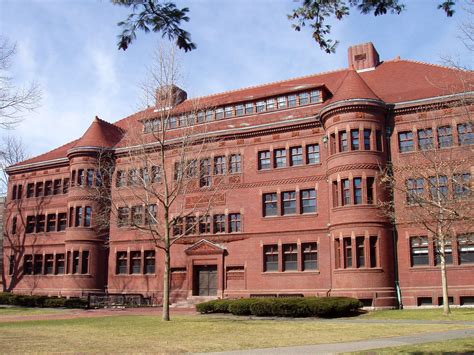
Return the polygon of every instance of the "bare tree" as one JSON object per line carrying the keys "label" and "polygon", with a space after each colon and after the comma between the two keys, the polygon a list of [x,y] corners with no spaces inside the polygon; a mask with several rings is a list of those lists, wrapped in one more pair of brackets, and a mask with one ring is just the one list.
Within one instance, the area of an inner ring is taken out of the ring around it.
{"label": "bare tree", "polygon": [[100,199],[109,201],[110,208],[101,219],[105,223],[116,220],[119,226],[132,226],[141,237],[153,241],[155,247],[164,252],[163,301],[163,320],[169,321],[171,247],[186,236],[197,234],[197,228],[210,223],[209,211],[214,202],[221,197],[225,176],[212,176],[209,149],[214,149],[217,141],[206,133],[206,124],[196,125],[197,119],[196,107],[190,107],[178,115],[173,108],[185,98],[183,92],[175,85],[178,79],[178,69],[174,47],[170,49],[161,49],[157,51],[155,61],[148,79],[144,87],[145,101],[149,106],[149,99],[152,94],[156,101],[152,118],[149,114],[138,120],[139,128],[133,121],[124,136],[125,147],[116,152],[116,157],[120,157],[122,166],[109,165],[102,174],[115,177],[115,182],[110,189],[103,190],[108,196],[101,195]]}
{"label": "bare tree", "polygon": [[28,158],[25,147],[21,138],[13,136],[2,137],[0,144],[0,168],[1,172],[0,181],[0,194],[5,195],[7,191],[8,185],[8,176],[5,169],[8,167],[25,160]]}
{"label": "bare tree", "polygon": [[[418,152],[407,156],[401,154],[382,171],[381,180],[392,194],[392,198],[390,202],[380,204],[384,213],[390,217],[394,224],[401,225],[408,225],[421,227],[428,231],[433,241],[437,259],[436,263],[440,266],[443,297],[443,313],[446,315],[450,313],[448,297],[448,283],[446,269],[446,261],[457,235],[461,235],[472,231],[474,219],[474,196],[472,192],[471,173],[473,162],[472,145],[474,138],[470,132],[471,122],[469,118],[469,104],[462,100],[436,109],[455,113],[461,118],[460,122],[464,122],[465,131],[459,135],[459,146],[455,146],[451,129],[451,118],[441,118],[436,121],[437,127],[443,131],[438,131],[438,142],[435,144],[433,128],[429,127],[418,131]],[[458,239],[456,243],[463,243],[463,239]]]}
{"label": "bare tree", "polygon": [[23,115],[26,111],[31,111],[37,108],[41,97],[41,91],[39,85],[33,82],[28,86],[19,87],[15,85],[14,80],[9,74],[9,70],[11,66],[13,58],[16,52],[16,45],[11,43],[5,38],[0,36],[0,127],[6,129],[11,128],[20,122]]}

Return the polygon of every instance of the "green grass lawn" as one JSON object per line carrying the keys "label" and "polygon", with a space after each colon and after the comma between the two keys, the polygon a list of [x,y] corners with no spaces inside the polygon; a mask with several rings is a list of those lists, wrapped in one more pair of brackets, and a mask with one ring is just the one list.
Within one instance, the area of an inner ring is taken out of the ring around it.
{"label": "green grass lawn", "polygon": [[62,313],[66,312],[70,312],[70,310],[61,309],[45,308],[38,308],[6,307],[0,305],[0,322],[2,316],[19,316],[42,315]]}
{"label": "green grass lawn", "polygon": [[283,346],[305,345],[358,340],[464,328],[460,325],[414,324],[356,324],[337,322],[320,322],[312,320],[255,320],[197,315],[197,316],[175,316],[171,322],[162,322],[159,316],[117,316],[63,320],[24,321],[14,322],[0,322],[0,341],[3,353],[34,352],[118,352],[186,352],[231,350]]}
{"label": "green grass lawn", "polygon": [[[440,342],[435,342],[423,344],[396,347],[370,350],[371,353],[428,353],[432,354],[451,353],[470,353],[474,352],[474,336],[469,338],[451,340]],[[367,354],[367,351],[358,353],[361,354]]]}
{"label": "green grass lawn", "polygon": [[361,319],[371,319],[404,320],[422,320],[445,321],[447,320],[452,321],[474,321],[474,308],[452,308],[449,316],[444,316],[441,308],[437,309],[415,309],[393,310],[389,310],[373,311],[361,316]]}

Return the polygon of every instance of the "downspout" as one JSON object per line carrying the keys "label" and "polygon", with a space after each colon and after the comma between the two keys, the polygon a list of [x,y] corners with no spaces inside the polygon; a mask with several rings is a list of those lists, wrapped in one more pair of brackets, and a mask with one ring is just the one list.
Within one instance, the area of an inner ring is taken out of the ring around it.
{"label": "downspout", "polygon": [[[396,223],[392,220],[392,231],[393,253],[393,261],[394,279],[394,283],[397,299],[398,305],[398,309],[403,309],[403,305],[401,291],[399,283],[398,257],[398,250],[397,246],[398,242],[398,233]],[[390,126],[386,128],[387,153],[387,162],[390,168],[389,174],[393,174],[392,166],[390,138],[393,132]],[[392,202],[394,201],[393,188],[390,192],[390,198]]]}

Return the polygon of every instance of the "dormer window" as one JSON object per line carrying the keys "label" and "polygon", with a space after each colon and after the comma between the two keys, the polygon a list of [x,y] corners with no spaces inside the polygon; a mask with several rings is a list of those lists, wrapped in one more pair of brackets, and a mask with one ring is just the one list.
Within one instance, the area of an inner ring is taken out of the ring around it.
{"label": "dormer window", "polygon": [[237,105],[235,108],[235,112],[236,116],[240,116],[244,114],[244,106],[242,105]]}
{"label": "dormer window", "polygon": [[225,108],[225,118],[228,118],[233,116],[233,108],[232,106],[228,106],[226,107]]}
{"label": "dormer window", "polygon": [[218,120],[222,119],[224,116],[224,109],[222,108],[217,108],[215,112],[215,119]]}
{"label": "dormer window", "polygon": [[254,112],[254,110],[253,103],[247,103],[245,106],[245,114],[250,114]]}
{"label": "dormer window", "polygon": [[278,109],[282,109],[287,107],[286,97],[284,96],[277,98],[277,103]]}
{"label": "dormer window", "polygon": [[275,99],[270,99],[266,100],[267,111],[268,110],[274,110],[276,108],[275,105]]}
{"label": "dormer window", "polygon": [[204,123],[204,118],[205,116],[203,111],[199,111],[197,114],[197,122],[198,124],[203,123]]}
{"label": "dormer window", "polygon": [[300,93],[299,96],[299,104],[301,105],[305,105],[309,103],[309,94],[307,93]]}
{"label": "dormer window", "polygon": [[256,104],[256,113],[265,111],[265,101],[258,101]]}
{"label": "dormer window", "polygon": [[322,101],[322,97],[321,92],[320,90],[314,90],[310,92],[310,99],[311,103],[321,102]]}
{"label": "dormer window", "polygon": [[209,122],[213,120],[214,112],[213,110],[207,110],[206,113],[206,122]]}
{"label": "dormer window", "polygon": [[295,107],[296,105],[296,95],[289,95],[288,98],[288,107]]}

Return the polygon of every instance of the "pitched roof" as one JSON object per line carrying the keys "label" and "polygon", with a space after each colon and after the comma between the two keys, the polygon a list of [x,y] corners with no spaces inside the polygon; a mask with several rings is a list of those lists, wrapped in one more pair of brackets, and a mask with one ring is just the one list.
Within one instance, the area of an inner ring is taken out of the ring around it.
{"label": "pitched roof", "polygon": [[[380,99],[387,103],[395,103],[447,95],[474,90],[474,73],[470,71],[464,71],[453,68],[413,61],[396,59],[380,63],[375,69],[357,72],[353,69],[344,69],[312,75],[205,96],[186,100],[173,109],[173,114],[179,114],[189,111],[193,111],[197,108],[223,106],[233,103],[239,103],[296,92],[313,88],[326,88],[333,96],[325,102],[326,105],[337,101],[357,98]],[[97,118],[80,139],[18,164],[15,166],[67,157],[68,149],[81,146],[111,147],[126,145],[126,142],[120,142],[124,131],[142,129],[140,121],[155,116],[155,107],[150,107],[142,111],[138,112],[111,124]],[[322,109],[321,105],[316,110]]]}
{"label": "pitched roof", "polygon": [[353,69],[346,70],[346,74],[341,84],[336,91],[331,99],[331,102],[334,102],[352,99],[380,99],[365,82],[357,72]]}
{"label": "pitched roof", "polygon": [[101,119],[96,116],[92,123],[81,138],[77,141],[74,147],[96,147],[111,148],[120,141],[123,135],[123,130],[120,128]]}

